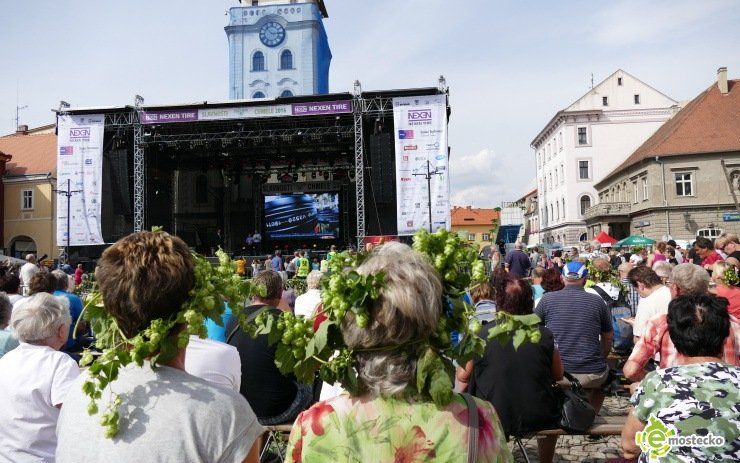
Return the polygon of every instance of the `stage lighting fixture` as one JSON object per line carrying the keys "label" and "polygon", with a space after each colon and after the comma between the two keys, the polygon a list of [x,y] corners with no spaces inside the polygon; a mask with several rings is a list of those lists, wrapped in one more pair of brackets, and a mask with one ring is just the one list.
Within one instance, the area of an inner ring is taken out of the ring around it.
{"label": "stage lighting fixture", "polygon": [[349,178],[350,180],[354,180],[355,178],[355,171],[352,169],[351,168],[348,172]]}
{"label": "stage lighting fixture", "polygon": [[294,173],[292,176],[292,180],[294,183],[298,182],[299,177],[297,173]]}
{"label": "stage lighting fixture", "polygon": [[311,173],[311,178],[315,180],[317,176],[316,172],[314,171],[312,172]]}
{"label": "stage lighting fixture", "polygon": [[323,176],[325,180],[329,180],[330,176],[330,173],[327,171],[326,170],[323,174]]}

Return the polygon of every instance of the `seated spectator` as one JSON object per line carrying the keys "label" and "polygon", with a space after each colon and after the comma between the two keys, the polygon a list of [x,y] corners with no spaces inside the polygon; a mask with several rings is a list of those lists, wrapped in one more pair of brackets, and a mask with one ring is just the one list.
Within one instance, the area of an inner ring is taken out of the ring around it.
{"label": "seated spectator", "polygon": [[[133,363],[121,369],[116,380],[102,392],[104,398],[115,391],[123,401],[121,407],[129,412],[129,419],[123,419],[115,439],[105,437],[100,421],[100,414],[88,415],[89,397],[82,392],[82,382],[90,378],[84,373],[71,388],[62,409],[57,430],[59,441],[56,457],[58,463],[102,461],[119,462],[151,461],[196,462],[258,462],[257,438],[263,431],[249,405],[237,392],[217,387],[184,371],[186,349],[181,347],[170,361],[153,369],[148,361],[141,367]],[[195,280],[191,251],[181,239],[163,232],[139,232],[125,237],[106,249],[99,260],[95,273],[106,311],[112,315],[125,336],[131,338],[150,326],[152,320],[174,317],[187,301]]]}
{"label": "seated spectator", "polygon": [[628,275],[634,266],[631,262],[626,261],[618,266],[618,277],[621,284],[627,291],[627,302],[629,303],[633,316],[636,313],[640,297],[635,287],[629,281]]}
{"label": "seated spectator", "polygon": [[[390,242],[376,248],[371,255],[356,271],[364,275],[385,272],[386,281],[371,311],[373,315],[369,327],[361,328],[356,324],[354,314],[348,311],[341,326],[342,335],[349,348],[354,350],[359,383],[366,392],[357,396],[344,394],[327,401],[318,403],[298,417],[291,432],[287,453],[287,462],[342,462],[349,461],[368,462],[411,461],[466,462],[468,445],[467,406],[462,396],[456,395],[448,406],[439,408],[432,402],[410,399],[406,393],[409,383],[416,380],[416,358],[404,347],[417,342],[424,342],[436,328],[442,309],[442,285],[437,273],[425,257],[404,244]],[[479,430],[478,462],[507,462],[512,461],[496,412],[488,402],[474,399],[478,408]]]}
{"label": "seated spectator", "polygon": [[715,244],[715,247],[726,256],[725,261],[736,268],[740,267],[740,241],[737,235],[733,234],[725,234],[719,238]]}
{"label": "seated spectator", "polygon": [[[532,270],[531,279],[532,284],[531,284],[533,292],[534,300],[541,298],[545,291],[541,284],[542,284],[543,277],[546,271],[547,267],[543,266],[539,266],[541,267],[536,267]],[[546,258],[546,255],[541,256]]]}
{"label": "seated spectator", "polygon": [[[309,406],[313,398],[311,386],[299,384],[295,377],[283,375],[275,364],[276,344],[270,345],[266,334],[254,338],[240,329],[237,317],[233,317],[227,327],[228,343],[237,348],[242,366],[241,393],[251,405],[259,420],[264,425],[272,425],[292,422],[298,414]],[[283,280],[278,272],[267,270],[260,273],[252,282],[265,287],[266,293],[264,297],[255,296],[251,304],[243,310],[247,316],[264,307],[276,315],[281,314],[277,308],[280,304],[283,288]]]}
{"label": "seated spectator", "polygon": [[[662,314],[652,319],[647,323],[644,335],[636,343],[632,353],[623,367],[623,374],[632,381],[640,381],[646,374],[645,368],[656,355],[659,357],[659,368],[668,368],[679,364],[678,354],[668,332],[667,314]],[[677,266],[673,269],[670,286],[671,293],[674,299],[680,296],[696,296],[708,294],[710,278],[707,272],[696,264],[686,263]],[[734,318],[730,316],[731,336],[726,337],[723,358],[726,363],[737,365],[740,360],[740,322]]]}
{"label": "seated spectator", "polygon": [[18,276],[14,273],[8,271],[3,277],[0,284],[0,291],[5,292],[12,306],[19,301],[25,299],[20,293],[20,280]]}
{"label": "seated spectator", "polygon": [[42,292],[25,299],[13,312],[10,325],[14,335],[20,342],[20,346],[0,358],[0,387],[4,402],[0,418],[0,459],[10,462],[54,462],[57,444],[57,424],[62,404],[67,404],[68,392],[77,387],[75,380],[80,373],[77,365],[71,357],[58,350],[66,344],[71,319],[66,300]]}
{"label": "seated spectator", "polygon": [[592,261],[593,275],[589,276],[590,281],[594,282],[593,287],[586,288],[587,292],[598,295],[607,302],[606,300],[594,287],[597,287],[601,290],[610,298],[616,301],[619,297],[621,290],[621,288],[612,283],[612,278],[615,277],[612,273],[612,268],[610,263],[605,259],[597,258]]}
{"label": "seated spectator", "polygon": [[282,280],[283,284],[283,289],[281,295],[281,299],[279,304],[277,307],[279,310],[287,312],[293,312],[295,306],[296,296],[295,289],[288,287],[289,280],[286,272],[280,270],[279,274]]}
{"label": "seated spectator", "polygon": [[186,348],[185,361],[185,371],[192,375],[205,380],[214,385],[239,392],[241,383],[241,363],[237,349],[225,343],[209,339],[202,339],[197,336],[191,335],[190,340]]}
{"label": "seated spectator", "polygon": [[50,272],[45,271],[41,271],[33,275],[28,286],[28,294],[32,295],[40,293],[45,293],[52,294],[56,290],[57,280]]}
{"label": "seated spectator", "polygon": [[0,358],[10,351],[18,347],[19,343],[10,330],[7,329],[9,324],[13,307],[9,299],[5,293],[0,292]]}
{"label": "seated spectator", "polygon": [[[637,433],[644,430],[657,419],[664,426],[669,426],[676,431],[678,437],[713,435],[723,439],[721,444],[712,446],[673,445],[659,461],[706,462],[712,461],[723,462],[738,461],[738,427],[740,423],[740,410],[737,405],[740,394],[740,368],[725,364],[721,359],[724,339],[728,337],[730,326],[725,300],[705,295],[681,296],[671,302],[667,317],[669,334],[681,359],[677,366],[648,373],[631,399],[634,408],[630,413],[622,432],[622,445],[625,459],[636,459],[642,450],[636,442]],[[648,455],[644,452],[640,457],[640,461],[648,462]]]}
{"label": "seated spectator", "polygon": [[323,273],[319,271],[313,270],[308,275],[306,280],[307,288],[306,292],[296,298],[294,313],[301,316],[308,317],[313,316],[316,308],[321,302],[321,293],[320,286]]}
{"label": "seated spectator", "polygon": [[715,287],[712,292],[718,296],[726,298],[729,302],[728,313],[734,317],[740,319],[740,288],[737,284],[733,284],[727,281],[726,274],[729,271],[733,271],[737,274],[732,265],[726,262],[716,262],[712,268],[712,279],[715,283]]}
{"label": "seated spectator", "polygon": [[677,256],[675,248],[669,246],[666,250],[666,256],[669,264],[674,265],[678,265],[679,263],[677,258],[675,257]]}
{"label": "seated spectator", "polygon": [[667,261],[657,261],[652,267],[655,272],[660,278],[663,284],[666,285],[670,280],[673,266]]}
{"label": "seated spectator", "polygon": [[205,324],[208,339],[210,339],[224,343],[226,343],[226,328],[232,316],[232,310],[228,302],[223,301],[224,310],[221,316],[221,322],[220,324],[216,321],[209,318],[206,319]]}
{"label": "seated spectator", "polygon": [[643,265],[639,265],[631,270],[628,275],[630,283],[637,291],[641,298],[638,305],[633,327],[633,333],[636,339],[644,334],[647,323],[650,319],[656,316],[667,313],[668,305],[671,299],[671,292],[669,288],[663,285],[661,278],[650,268]]}
{"label": "seated spectator", "polygon": [[[544,429],[558,428],[560,415],[559,398],[552,383],[563,379],[563,367],[558,350],[555,348],[553,335],[548,328],[540,326],[541,340],[537,343],[527,343],[515,350],[512,341],[503,346],[497,342],[489,342],[483,356],[467,364],[465,368],[458,368],[457,380],[462,384],[468,383],[468,393],[492,403],[500,418],[506,435],[521,436]],[[509,278],[496,285],[496,304],[501,310],[514,315],[531,315],[533,308],[532,290],[526,282]],[[538,440],[539,458],[540,463],[548,463],[552,461],[558,436],[549,436]],[[489,330],[495,326],[495,322],[484,327],[479,336],[486,338]]]}
{"label": "seated spectator", "polygon": [[566,371],[576,377],[589,395],[589,401],[598,413],[604,398],[602,387],[608,377],[609,369],[605,360],[611,350],[613,338],[613,331],[611,316],[603,299],[597,295],[588,293],[583,289],[589,272],[585,265],[576,261],[571,261],[564,266],[563,273],[564,290],[545,293],[535,311],[554,335]]}
{"label": "seated spectator", "polygon": [[[490,280],[487,280],[475,286],[470,291],[470,296],[476,312],[475,318],[485,324],[489,322],[495,318],[496,306],[494,299],[494,288]],[[494,274],[506,275],[506,273],[498,270]]]}
{"label": "seated spectator", "polygon": [[[52,295],[66,298],[69,302],[69,309],[72,320],[70,329],[68,342],[63,349],[68,352],[79,352],[85,345],[84,341],[80,338],[88,332],[85,320],[79,320],[83,310],[83,304],[81,300],[78,296],[67,291],[69,282],[67,274],[61,270],[55,270],[50,273],[56,280],[55,290]],[[78,328],[75,333],[75,326]]]}
{"label": "seated spectator", "polygon": [[[547,269],[544,273],[542,278],[541,285],[544,291],[543,295],[547,293],[559,291],[563,289],[564,285],[560,274],[561,270],[557,267],[555,268]],[[535,308],[540,303],[541,298],[535,298]]]}

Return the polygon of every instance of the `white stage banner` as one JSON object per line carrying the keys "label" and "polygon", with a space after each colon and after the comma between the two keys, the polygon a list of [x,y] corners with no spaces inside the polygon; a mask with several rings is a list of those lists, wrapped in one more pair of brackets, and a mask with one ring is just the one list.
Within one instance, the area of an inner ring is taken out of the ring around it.
{"label": "white stage banner", "polygon": [[[449,191],[447,114],[446,95],[394,98],[395,148],[397,203],[397,222],[399,235],[409,235],[420,229],[429,229],[429,211],[428,202],[431,201],[431,209],[432,231],[442,227],[449,230],[451,226]],[[431,178],[428,189],[427,177]]]}
{"label": "white stage banner", "polygon": [[[57,195],[57,246],[63,246],[67,244],[68,219],[67,214],[68,208],[70,212],[69,223],[69,246],[79,246],[104,244],[101,229],[102,159],[104,131],[104,114],[92,114],[90,115],[59,115],[58,123],[57,190],[61,191]],[[62,192],[71,191],[69,198]]]}

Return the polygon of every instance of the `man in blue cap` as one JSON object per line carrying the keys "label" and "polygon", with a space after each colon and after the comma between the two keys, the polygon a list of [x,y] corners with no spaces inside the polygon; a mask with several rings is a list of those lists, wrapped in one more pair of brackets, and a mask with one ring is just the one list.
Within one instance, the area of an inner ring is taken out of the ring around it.
{"label": "man in blue cap", "polygon": [[584,287],[588,273],[586,265],[578,261],[571,261],[564,266],[561,278],[565,286],[562,290],[544,294],[535,310],[547,328],[552,331],[566,371],[576,377],[589,394],[590,403],[598,413],[604,398],[602,387],[607,378],[609,369],[606,363],[606,358],[612,348],[613,332],[610,314],[603,299],[597,295],[585,291]]}

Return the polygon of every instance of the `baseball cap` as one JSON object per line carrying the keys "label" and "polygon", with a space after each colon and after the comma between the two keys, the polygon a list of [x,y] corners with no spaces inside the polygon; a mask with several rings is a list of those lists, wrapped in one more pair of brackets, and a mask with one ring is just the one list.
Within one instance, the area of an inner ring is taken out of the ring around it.
{"label": "baseball cap", "polygon": [[571,261],[566,264],[563,269],[562,273],[563,277],[569,280],[578,280],[584,278],[588,276],[588,271],[585,264],[577,261]]}

